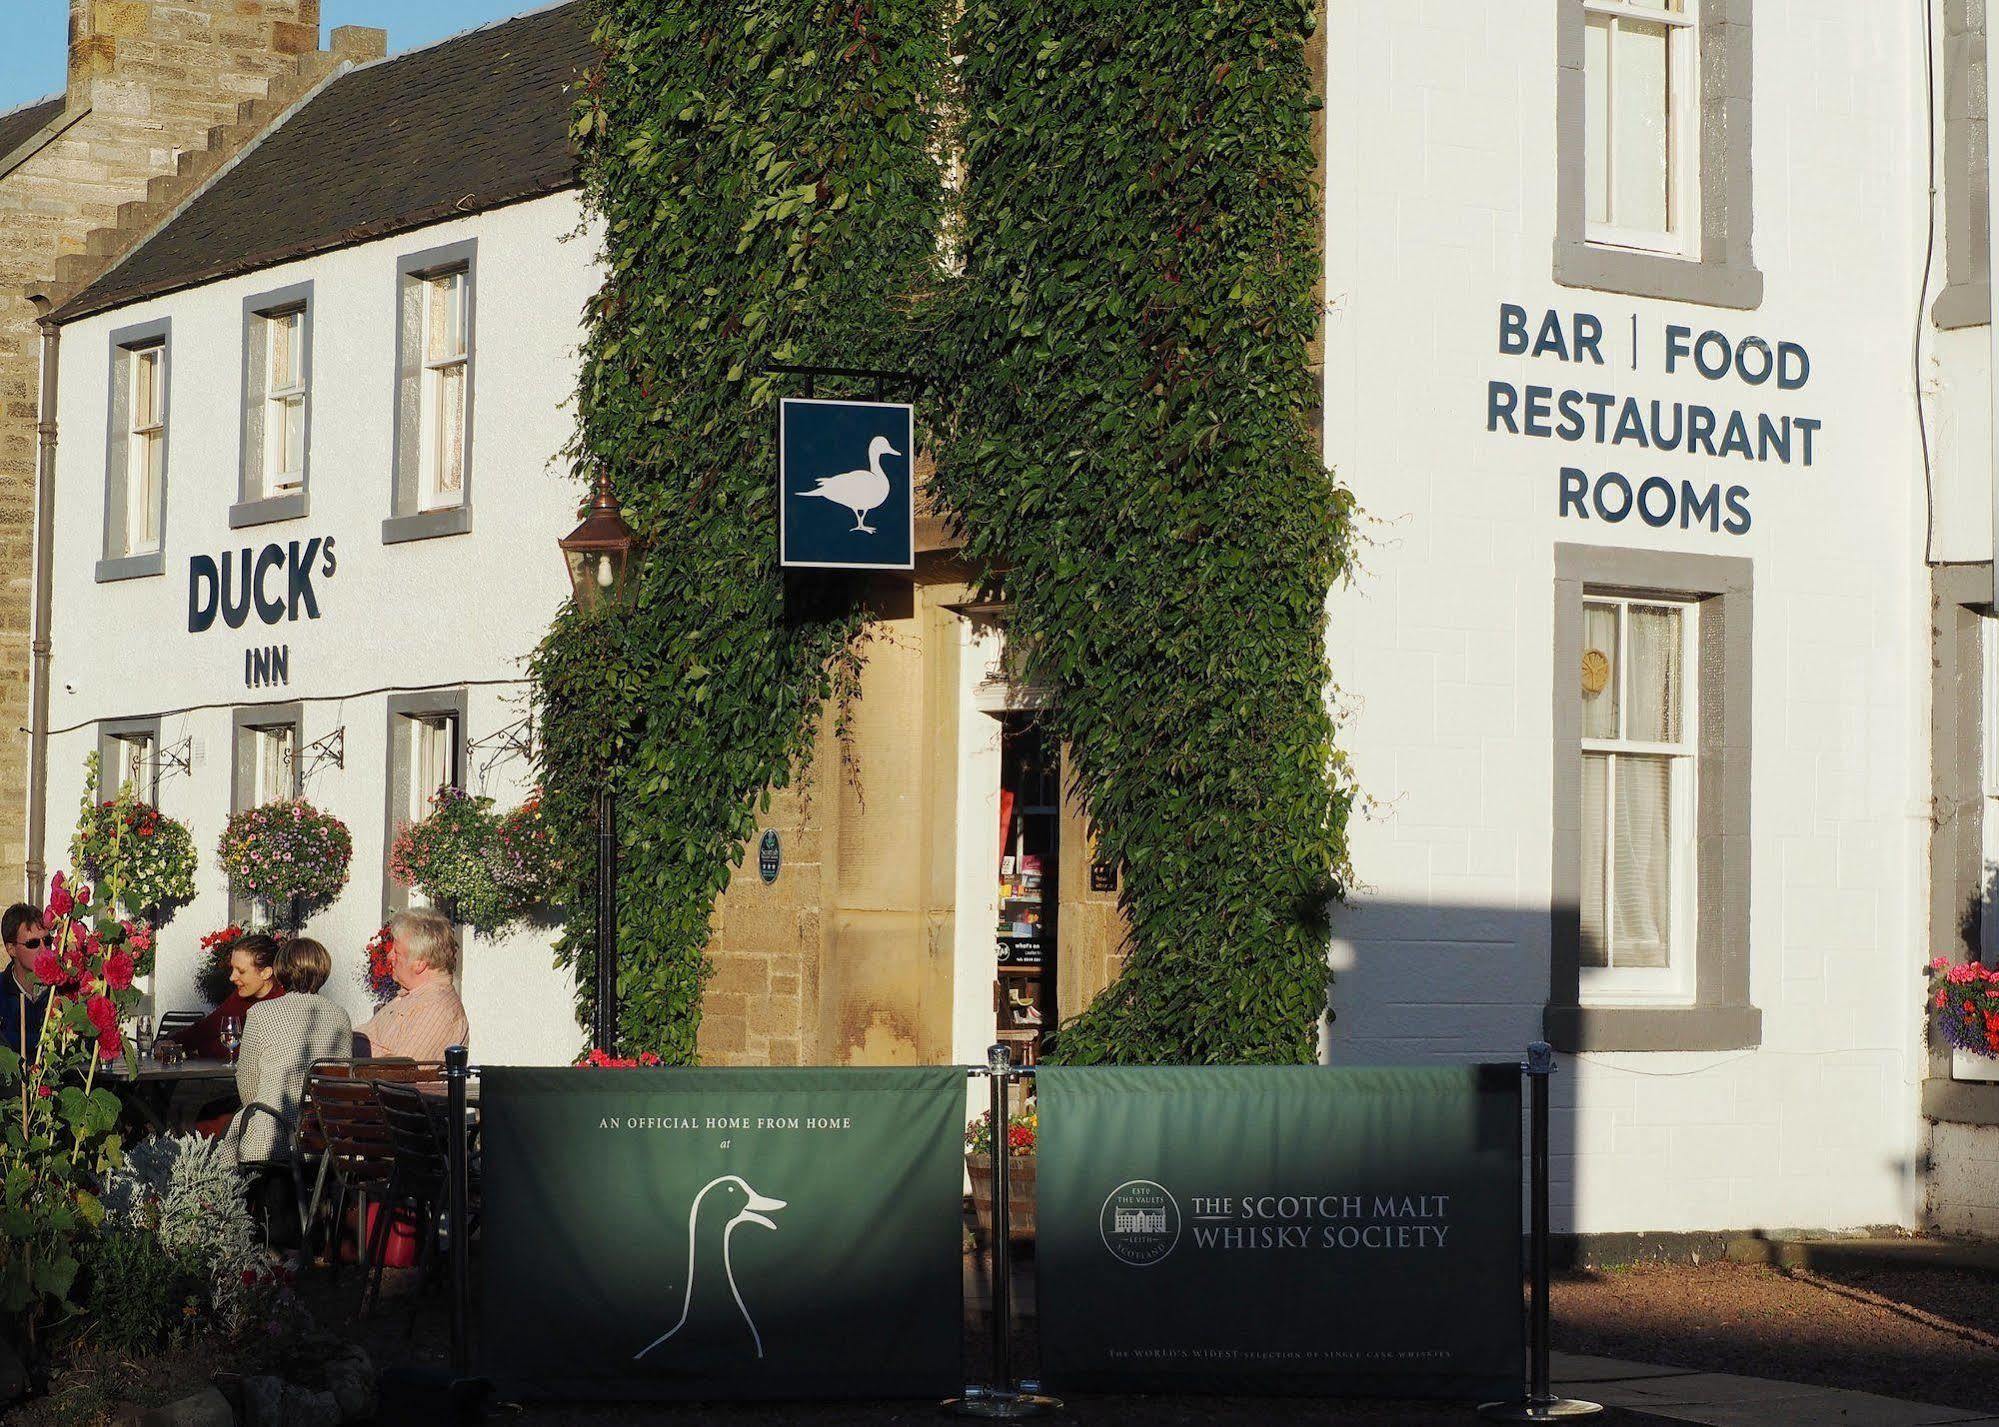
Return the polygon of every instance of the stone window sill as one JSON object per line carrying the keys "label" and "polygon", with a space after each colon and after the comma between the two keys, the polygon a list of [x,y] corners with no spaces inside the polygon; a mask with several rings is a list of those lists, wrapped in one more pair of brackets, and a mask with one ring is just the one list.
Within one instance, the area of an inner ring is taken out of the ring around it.
{"label": "stone window sill", "polygon": [[99,584],[164,574],[164,553],[156,551],[146,554],[100,559],[95,565],[95,579]]}
{"label": "stone window sill", "polygon": [[1557,239],[1554,247],[1553,280],[1566,286],[1743,310],[1759,308],[1763,294],[1763,276],[1755,267],[1682,259],[1624,249],[1611,248],[1572,239]]}
{"label": "stone window sill", "polygon": [[1939,294],[1932,307],[1932,320],[1940,330],[1950,330],[1986,325],[1990,320],[1990,288],[1987,282],[1961,282],[1948,285]]}
{"label": "stone window sill", "polygon": [[1761,1010],[1749,1005],[1704,1005],[1659,1007],[1550,1005],[1544,1011],[1544,1034],[1552,1045],[1565,1052],[1604,1051],[1722,1051],[1753,1048],[1760,1044]]}
{"label": "stone window sill", "polygon": [[1999,1084],[1934,1077],[1923,1080],[1921,1114],[1929,1120],[1974,1125],[1999,1126]]}
{"label": "stone window sill", "polygon": [[470,533],[472,527],[472,511],[469,504],[450,509],[393,516],[383,521],[382,540],[384,545]]}
{"label": "stone window sill", "polygon": [[306,517],[309,512],[308,492],[302,488],[285,494],[238,502],[230,507],[228,517],[230,528],[235,529]]}

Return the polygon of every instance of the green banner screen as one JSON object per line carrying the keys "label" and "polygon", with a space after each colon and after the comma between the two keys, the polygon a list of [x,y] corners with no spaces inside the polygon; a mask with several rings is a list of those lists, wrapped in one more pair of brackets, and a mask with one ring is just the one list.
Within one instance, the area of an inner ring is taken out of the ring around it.
{"label": "green banner screen", "polygon": [[483,1281],[478,1338],[481,1368],[507,1394],[559,1398],[944,1397],[962,1386],[961,1149],[966,1077],[960,1069],[491,1069],[482,1070]]}
{"label": "green banner screen", "polygon": [[1305,1067],[1042,1068],[1037,1077],[1039,1107],[1037,1288],[1043,1378],[1051,1391],[1367,1394],[1478,1399],[1518,1395],[1524,1354],[1521,1279],[1521,1093],[1517,1066],[1339,1070]]}

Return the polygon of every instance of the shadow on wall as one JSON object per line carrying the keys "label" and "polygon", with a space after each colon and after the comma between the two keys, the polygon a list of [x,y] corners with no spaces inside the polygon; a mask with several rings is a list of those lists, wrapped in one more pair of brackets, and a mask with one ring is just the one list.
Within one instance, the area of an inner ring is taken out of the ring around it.
{"label": "shadow on wall", "polygon": [[1428,905],[1370,899],[1334,909],[1331,919],[1331,1025],[1324,1041],[1325,1059],[1332,1064],[1420,1063],[1427,1060],[1490,1061],[1519,1059],[1528,1043],[1541,1039],[1549,986],[1550,918],[1546,910],[1477,905]]}

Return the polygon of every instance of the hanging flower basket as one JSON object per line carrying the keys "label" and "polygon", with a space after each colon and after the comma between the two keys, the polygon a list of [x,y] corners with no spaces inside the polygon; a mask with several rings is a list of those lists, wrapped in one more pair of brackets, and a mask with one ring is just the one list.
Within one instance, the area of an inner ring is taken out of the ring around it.
{"label": "hanging flower basket", "polygon": [[555,827],[537,791],[519,806],[499,816],[492,839],[493,876],[513,908],[526,917],[543,913],[557,905],[565,869],[559,854]]}
{"label": "hanging flower basket", "polygon": [[390,958],[393,942],[389,927],[385,924],[370,939],[366,945],[360,980],[377,1007],[385,1004],[397,994],[398,988],[390,968]]}
{"label": "hanging flower basket", "polygon": [[231,814],[218,847],[219,860],[236,894],[260,903],[278,920],[294,923],[309,911],[332,902],[346,885],[352,856],[352,839],[344,822],[301,799],[285,799]]}
{"label": "hanging flower basket", "polygon": [[415,889],[458,921],[488,935],[500,933],[516,922],[530,918],[553,902],[560,873],[553,827],[536,797],[503,815],[493,812],[493,799],[446,786],[433,795],[430,814],[418,822],[401,826],[391,844],[390,875],[401,885]]}
{"label": "hanging flower basket", "polygon": [[186,826],[139,798],[128,783],[112,799],[96,800],[98,772],[95,754],[87,760],[88,781],[79,818],[70,846],[71,862],[94,879],[100,889],[126,911],[158,925],[169,917],[172,910],[194,899],[197,859],[193,837]]}

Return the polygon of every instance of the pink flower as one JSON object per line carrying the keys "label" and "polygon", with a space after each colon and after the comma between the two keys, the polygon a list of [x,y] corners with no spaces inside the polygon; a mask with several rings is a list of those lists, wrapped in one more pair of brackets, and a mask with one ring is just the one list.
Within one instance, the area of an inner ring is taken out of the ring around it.
{"label": "pink flower", "polygon": [[135,952],[143,952],[151,949],[153,942],[153,933],[151,928],[143,922],[126,923],[128,946]]}
{"label": "pink flower", "polygon": [[1954,985],[1964,985],[1978,979],[1979,969],[1975,963],[1967,963],[1950,967],[1945,974],[1948,982]]}
{"label": "pink flower", "polygon": [[113,990],[127,990],[132,984],[135,968],[135,963],[133,957],[123,952],[117,952],[107,958],[104,964],[104,976],[106,984]]}

